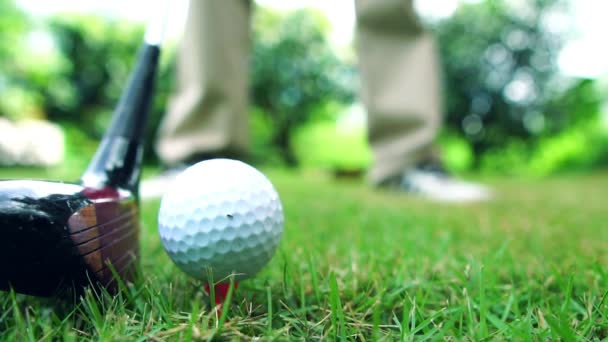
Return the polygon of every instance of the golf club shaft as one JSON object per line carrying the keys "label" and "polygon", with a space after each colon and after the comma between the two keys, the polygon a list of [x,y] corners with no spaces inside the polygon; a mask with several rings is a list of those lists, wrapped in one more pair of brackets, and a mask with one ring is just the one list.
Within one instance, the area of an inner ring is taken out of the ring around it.
{"label": "golf club shaft", "polygon": [[85,186],[93,188],[103,188],[107,186],[128,190],[137,195],[141,170],[141,164],[143,156],[144,141],[149,113],[154,95],[154,88],[157,68],[160,56],[160,45],[163,39],[165,22],[167,16],[164,12],[161,17],[156,18],[149,25],[146,31],[143,45],[140,49],[136,65],[130,76],[128,83],[113,114],[112,120],[94,157],[82,177],[82,182]]}

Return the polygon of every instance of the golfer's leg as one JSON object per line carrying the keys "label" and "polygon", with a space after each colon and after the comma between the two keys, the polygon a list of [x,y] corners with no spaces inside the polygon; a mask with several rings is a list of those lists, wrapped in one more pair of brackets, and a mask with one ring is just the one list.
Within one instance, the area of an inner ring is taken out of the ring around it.
{"label": "golfer's leg", "polygon": [[422,28],[414,11],[412,0],[356,0],[357,22],[357,49],[362,80],[361,97],[368,111],[369,139],[374,154],[374,163],[369,176],[373,184],[379,184],[391,177],[396,176],[414,164],[428,150],[436,135],[440,124],[441,96],[439,68],[438,60],[432,36]]}
{"label": "golfer's leg", "polygon": [[228,152],[238,154],[246,152],[248,145],[247,99],[248,55],[250,43],[250,0],[197,0],[190,2],[190,8],[177,62],[177,89],[170,102],[167,114],[161,124],[157,146],[158,155],[165,164],[173,164],[198,154]]}

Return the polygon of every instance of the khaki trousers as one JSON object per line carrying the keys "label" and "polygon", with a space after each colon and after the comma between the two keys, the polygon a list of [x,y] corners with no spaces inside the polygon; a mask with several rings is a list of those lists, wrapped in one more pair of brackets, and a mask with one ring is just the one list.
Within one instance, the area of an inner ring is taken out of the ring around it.
{"label": "khaki trousers", "polygon": [[[423,29],[414,11],[412,0],[355,0],[357,23],[357,49],[361,79],[361,98],[368,112],[368,137],[373,152],[374,162],[369,174],[370,181],[376,184],[401,173],[428,152],[440,125],[441,101],[439,66],[433,37]],[[248,0],[192,0],[177,63],[177,89],[169,104],[168,112],[161,125],[157,147],[158,155],[164,163],[173,164],[199,153],[232,152],[246,152],[249,144],[248,121],[248,53],[250,45],[250,26],[251,4]]]}

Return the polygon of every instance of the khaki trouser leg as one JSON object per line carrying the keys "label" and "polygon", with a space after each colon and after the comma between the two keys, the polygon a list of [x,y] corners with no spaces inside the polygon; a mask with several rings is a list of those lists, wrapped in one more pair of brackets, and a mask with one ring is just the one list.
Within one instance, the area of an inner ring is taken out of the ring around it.
{"label": "khaki trouser leg", "polygon": [[368,112],[368,134],[374,157],[374,164],[369,174],[370,182],[377,184],[399,174],[412,165],[428,150],[437,133],[440,123],[441,101],[439,66],[432,36],[421,27],[413,8],[412,0],[356,0],[357,20],[357,48],[361,78],[361,96]]}
{"label": "khaki trouser leg", "polygon": [[250,0],[192,0],[177,62],[177,90],[170,102],[167,114],[161,124],[157,146],[157,152],[162,161],[168,164],[180,162],[194,154],[219,152],[244,153],[248,148],[249,139],[248,128],[248,54],[250,46]]}

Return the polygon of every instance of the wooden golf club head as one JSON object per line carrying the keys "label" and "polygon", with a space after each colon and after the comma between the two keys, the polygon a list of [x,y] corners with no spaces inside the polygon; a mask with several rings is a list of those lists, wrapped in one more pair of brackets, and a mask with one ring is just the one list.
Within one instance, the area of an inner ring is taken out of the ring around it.
{"label": "wooden golf club head", "polygon": [[80,185],[40,181],[0,181],[0,226],[3,236],[0,240],[0,290],[12,289],[20,293],[43,296],[49,296],[73,289],[80,290],[90,284],[99,285],[113,292],[117,289],[116,275],[124,281],[133,281],[139,249],[138,239],[139,231],[138,204],[135,197],[127,192],[121,193],[112,189],[92,190]]}

